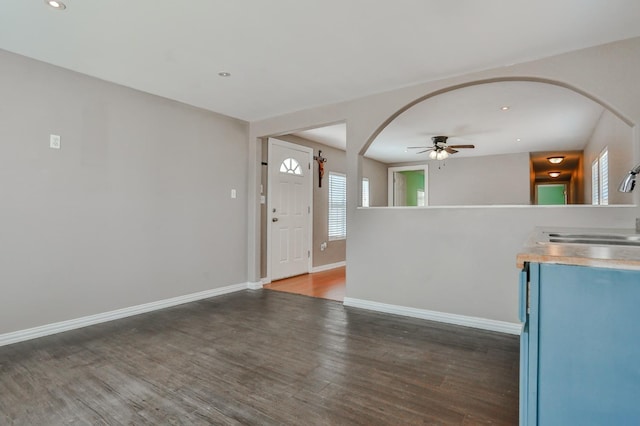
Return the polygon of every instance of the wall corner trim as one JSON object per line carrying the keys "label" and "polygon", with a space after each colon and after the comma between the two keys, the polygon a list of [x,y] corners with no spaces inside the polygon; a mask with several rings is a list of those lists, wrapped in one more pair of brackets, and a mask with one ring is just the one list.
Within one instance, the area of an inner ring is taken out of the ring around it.
{"label": "wall corner trim", "polygon": [[342,261],[340,262],[332,263],[330,264],[320,265],[312,268],[311,273],[314,273],[321,272],[337,268],[346,266],[346,261]]}
{"label": "wall corner trim", "polygon": [[382,303],[360,299],[344,297],[344,306],[364,309],[381,312],[416,318],[469,327],[517,335],[521,335],[522,326],[521,324],[468,316],[440,312]]}
{"label": "wall corner trim", "polygon": [[44,325],[8,333],[0,334],[0,347],[11,344],[46,336],[71,330],[140,314],[158,310],[182,304],[244,290],[248,288],[249,283],[241,283],[217,288],[157,301],[97,314],[64,321]]}
{"label": "wall corner trim", "polygon": [[258,282],[248,282],[247,284],[247,288],[251,290],[258,290],[263,288],[264,283],[260,281]]}

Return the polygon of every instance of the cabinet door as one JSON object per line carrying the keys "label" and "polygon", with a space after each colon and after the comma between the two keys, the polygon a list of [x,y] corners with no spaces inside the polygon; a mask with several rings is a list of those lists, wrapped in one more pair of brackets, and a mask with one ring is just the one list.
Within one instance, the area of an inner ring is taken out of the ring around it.
{"label": "cabinet door", "polygon": [[540,268],[538,301],[537,396],[537,424],[544,425],[613,425],[640,424],[640,272],[561,265],[541,264]]}
{"label": "cabinet door", "polygon": [[519,422],[520,426],[524,426],[528,424],[528,401],[527,399],[528,391],[529,351],[529,331],[528,324],[524,324],[520,338],[520,368],[519,375],[520,373],[519,402]]}
{"label": "cabinet door", "polygon": [[520,272],[519,293],[519,318],[523,325],[520,337],[520,357],[519,374],[520,378],[519,387],[519,422],[520,426],[524,426],[528,424],[528,404],[529,402],[527,397],[529,393],[529,356],[530,352],[529,347],[529,341],[530,337],[529,333],[528,316],[528,287],[529,281],[528,272],[529,268],[527,264],[524,269]]}

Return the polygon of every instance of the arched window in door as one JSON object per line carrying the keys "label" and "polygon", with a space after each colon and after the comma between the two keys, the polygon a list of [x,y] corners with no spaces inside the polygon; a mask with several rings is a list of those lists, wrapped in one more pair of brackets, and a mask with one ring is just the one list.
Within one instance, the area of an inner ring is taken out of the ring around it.
{"label": "arched window in door", "polygon": [[298,161],[292,158],[286,158],[281,164],[280,169],[279,169],[281,173],[284,173],[298,175],[302,175],[302,169],[299,164]]}

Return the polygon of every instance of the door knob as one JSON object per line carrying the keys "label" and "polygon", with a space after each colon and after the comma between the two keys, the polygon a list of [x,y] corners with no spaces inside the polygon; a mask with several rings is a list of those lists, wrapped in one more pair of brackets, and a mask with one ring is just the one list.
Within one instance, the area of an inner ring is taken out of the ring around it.
{"label": "door knob", "polygon": [[278,220],[278,218],[272,218],[272,222],[277,222]]}

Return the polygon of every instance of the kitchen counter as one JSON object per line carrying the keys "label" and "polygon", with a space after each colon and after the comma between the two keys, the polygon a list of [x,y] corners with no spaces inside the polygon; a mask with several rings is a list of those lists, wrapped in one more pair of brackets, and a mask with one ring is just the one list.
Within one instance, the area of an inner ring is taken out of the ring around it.
{"label": "kitchen counter", "polygon": [[547,263],[619,269],[640,270],[640,247],[630,246],[620,246],[600,244],[556,243],[549,243],[548,233],[570,233],[575,234],[579,233],[592,234],[636,234],[635,229],[575,228],[547,227],[535,228],[522,250],[517,256],[517,267],[522,270],[525,262]]}

